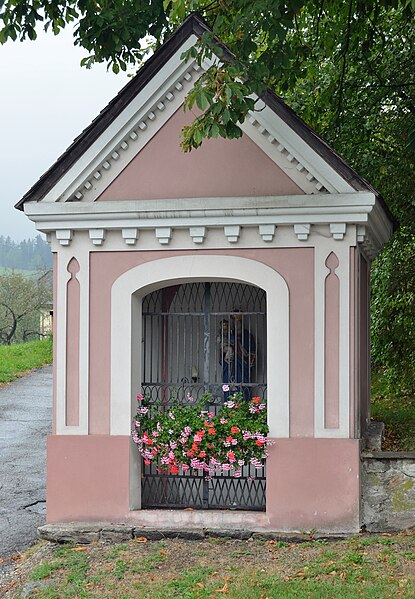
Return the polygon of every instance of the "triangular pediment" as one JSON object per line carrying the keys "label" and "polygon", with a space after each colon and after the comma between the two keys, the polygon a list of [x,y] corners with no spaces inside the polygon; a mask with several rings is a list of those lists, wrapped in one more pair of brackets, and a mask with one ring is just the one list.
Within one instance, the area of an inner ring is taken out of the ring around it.
{"label": "triangular pediment", "polygon": [[301,189],[245,132],[241,139],[227,140],[220,138],[205,141],[200,149],[187,153],[182,152],[179,143],[181,130],[184,125],[190,123],[195,115],[186,113],[181,106],[148,143],[98,197],[98,201],[205,197],[205,198],[291,195],[304,193]]}

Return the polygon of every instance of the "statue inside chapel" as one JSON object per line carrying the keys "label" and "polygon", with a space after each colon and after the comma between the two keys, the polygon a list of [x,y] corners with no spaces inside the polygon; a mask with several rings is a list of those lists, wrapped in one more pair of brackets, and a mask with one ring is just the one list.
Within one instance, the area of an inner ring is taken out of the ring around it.
{"label": "statue inside chapel", "polygon": [[[228,319],[224,319],[219,323],[219,327],[217,339],[220,346],[219,360],[222,367],[223,379],[223,383],[230,385],[231,390],[242,390],[245,400],[249,400],[251,396],[251,392],[250,387],[245,385],[252,383],[252,371],[256,361],[256,342],[254,337],[245,325],[243,315],[240,311],[235,309]],[[225,401],[229,395],[229,392],[225,392]],[[233,383],[236,389],[231,389]]]}

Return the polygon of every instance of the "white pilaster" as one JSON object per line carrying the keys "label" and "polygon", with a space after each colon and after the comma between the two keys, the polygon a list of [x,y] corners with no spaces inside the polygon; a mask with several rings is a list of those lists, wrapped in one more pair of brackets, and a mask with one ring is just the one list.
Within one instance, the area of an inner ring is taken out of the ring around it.
{"label": "white pilaster", "polygon": [[[349,388],[350,384],[349,377],[350,360],[349,351],[350,317],[349,295],[350,279],[350,244],[345,240],[338,243],[334,249],[331,238],[320,238],[315,248],[315,379],[314,434],[316,438],[349,438],[349,413],[350,409],[349,402],[350,398]],[[339,279],[339,384],[339,428],[333,429],[325,428],[325,292],[325,281],[329,271],[325,264],[326,259],[333,250],[339,261],[339,265],[336,269],[336,274]]]}

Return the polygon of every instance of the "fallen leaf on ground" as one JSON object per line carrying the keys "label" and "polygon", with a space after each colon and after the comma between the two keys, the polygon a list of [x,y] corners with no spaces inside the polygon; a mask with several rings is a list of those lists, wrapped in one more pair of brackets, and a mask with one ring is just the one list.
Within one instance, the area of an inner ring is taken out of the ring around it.
{"label": "fallen leaf on ground", "polygon": [[74,552],[87,551],[87,547],[81,546],[83,547],[78,547],[72,548],[73,553]]}
{"label": "fallen leaf on ground", "polygon": [[227,591],[228,587],[228,583],[224,583],[226,584],[220,589],[215,589],[215,592],[218,593],[225,593]]}
{"label": "fallen leaf on ground", "polygon": [[139,537],[134,540],[138,543],[144,543],[148,542],[148,539],[145,537]]}

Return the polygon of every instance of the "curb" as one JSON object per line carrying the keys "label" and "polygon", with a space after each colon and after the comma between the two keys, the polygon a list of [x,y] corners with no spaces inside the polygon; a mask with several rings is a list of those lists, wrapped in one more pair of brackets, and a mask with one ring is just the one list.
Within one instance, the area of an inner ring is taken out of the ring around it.
{"label": "curb", "polygon": [[196,541],[212,538],[219,538],[226,539],[271,541],[291,543],[300,543],[314,541],[337,541],[357,536],[356,534],[329,534],[266,532],[240,529],[225,530],[209,529],[174,529],[170,528],[160,529],[131,526],[124,524],[98,523],[67,523],[63,524],[47,524],[38,528],[38,538],[44,540],[61,544],[65,543],[88,544],[93,542],[122,543],[133,539],[144,538],[150,541],[156,541],[164,539],[178,539]]}

